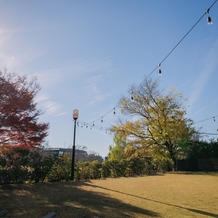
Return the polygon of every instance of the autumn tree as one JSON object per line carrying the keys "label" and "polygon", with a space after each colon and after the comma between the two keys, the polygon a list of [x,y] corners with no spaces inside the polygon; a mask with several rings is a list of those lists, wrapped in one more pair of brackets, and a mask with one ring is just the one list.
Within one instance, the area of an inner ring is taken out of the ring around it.
{"label": "autumn tree", "polygon": [[109,149],[108,160],[120,160],[124,158],[124,149],[126,145],[125,140],[125,139],[122,134],[121,135],[118,131],[115,135],[113,140],[114,144],[113,146],[111,145],[110,144]]}
{"label": "autumn tree", "polygon": [[127,141],[131,142],[139,153],[143,151],[144,155],[149,154],[154,157],[157,156],[163,158],[169,158],[172,162],[175,169],[175,167],[177,158],[182,154],[182,149],[181,145],[190,140],[194,132],[192,125],[192,121],[186,118],[186,110],[182,107],[183,99],[181,95],[176,93],[172,90],[165,94],[164,92],[159,90],[157,81],[149,80],[144,80],[140,86],[132,86],[129,92],[132,97],[124,97],[120,100],[121,110],[124,115],[127,115],[127,119],[118,121],[118,124],[113,126],[111,130],[116,133],[121,133],[126,136]]}
{"label": "autumn tree", "polygon": [[37,104],[35,100],[37,94],[40,89],[38,84],[35,78],[29,79],[25,76],[21,76],[13,73],[9,73],[5,72],[0,72],[0,145],[1,149],[9,147],[27,149],[38,147],[43,141],[47,135],[48,124],[39,122],[39,116],[41,115],[41,111],[37,109]]}

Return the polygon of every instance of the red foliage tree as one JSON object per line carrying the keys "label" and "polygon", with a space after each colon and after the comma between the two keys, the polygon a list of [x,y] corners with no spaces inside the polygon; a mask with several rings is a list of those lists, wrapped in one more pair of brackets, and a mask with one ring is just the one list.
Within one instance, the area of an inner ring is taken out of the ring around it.
{"label": "red foliage tree", "polygon": [[4,72],[0,72],[0,146],[1,150],[8,147],[13,147],[24,149],[29,149],[37,147],[41,144],[47,135],[48,124],[39,122],[38,119],[42,112],[36,108],[37,104],[34,100],[35,100],[36,95],[40,89],[35,77],[29,80],[26,76],[22,76],[15,74]]}

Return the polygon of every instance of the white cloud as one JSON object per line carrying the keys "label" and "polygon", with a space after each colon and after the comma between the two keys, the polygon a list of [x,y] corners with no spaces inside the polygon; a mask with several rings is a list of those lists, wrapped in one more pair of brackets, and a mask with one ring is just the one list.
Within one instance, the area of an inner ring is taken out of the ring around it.
{"label": "white cloud", "polygon": [[110,57],[106,57],[104,58],[84,58],[67,61],[63,62],[59,65],[54,66],[51,68],[44,69],[40,71],[37,72],[36,75],[38,79],[40,84],[42,84],[42,87],[49,87],[65,81],[74,80],[81,76],[89,74],[95,72],[104,71],[110,67],[111,65]]}
{"label": "white cloud", "polygon": [[[44,30],[51,27],[47,26],[33,29],[17,28],[6,28],[1,25],[0,28],[0,62],[2,65],[0,68],[6,68],[10,72],[14,72],[28,74],[33,74],[37,76],[38,80],[42,87],[42,88],[54,86],[64,80],[68,81],[74,79],[79,76],[108,69],[111,65],[111,57],[97,57],[87,58],[85,57],[74,59],[69,58],[68,60],[60,60],[56,61],[55,55],[48,50],[44,47],[37,47],[37,43],[33,43],[35,42],[26,36],[26,33],[31,32]],[[47,56],[50,55],[50,64],[47,62],[45,62],[45,56]]]}
{"label": "white cloud", "polygon": [[198,100],[201,96],[201,95],[204,90],[210,76],[213,72],[215,68],[217,65],[217,60],[218,56],[217,49],[217,43],[216,43],[211,50],[205,59],[203,65],[202,69],[199,76],[194,84],[193,83],[192,90],[188,99],[189,99],[190,111],[194,105]]}
{"label": "white cloud", "polygon": [[99,75],[92,77],[88,79],[87,78],[87,83],[88,83],[87,87],[89,91],[89,95],[90,99],[89,104],[94,104],[100,102],[102,102],[105,98],[109,96],[109,94],[103,94],[101,90],[99,88],[99,83],[102,83],[103,77],[103,75]]}
{"label": "white cloud", "polygon": [[196,111],[193,116],[197,116],[198,114],[203,113],[201,112],[209,108],[210,107],[215,106],[213,105],[217,105],[216,104],[218,101],[218,100],[215,100],[213,101],[208,104],[207,104],[199,109],[199,110]]}
{"label": "white cloud", "polygon": [[55,116],[61,116],[67,113],[61,111],[62,109],[60,105],[55,102],[50,100],[48,95],[46,94],[42,95],[37,96],[36,101],[45,113],[46,115]]}

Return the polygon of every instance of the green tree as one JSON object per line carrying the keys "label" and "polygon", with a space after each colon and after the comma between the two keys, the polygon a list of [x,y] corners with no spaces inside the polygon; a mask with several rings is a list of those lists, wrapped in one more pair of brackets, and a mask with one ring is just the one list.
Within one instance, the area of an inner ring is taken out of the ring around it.
{"label": "green tree", "polygon": [[159,154],[162,158],[168,159],[172,161],[174,170],[176,165],[176,161],[181,153],[181,146],[180,148],[181,141],[189,141],[194,133],[191,120],[186,118],[186,112],[182,105],[184,100],[181,94],[178,94],[171,90],[167,93],[159,90],[157,81],[149,80],[144,80],[140,86],[133,86],[129,91],[133,98],[124,97],[120,100],[121,110],[124,115],[131,116],[131,120],[123,121],[119,121],[117,125],[115,125],[110,129],[115,133],[122,133],[126,138],[131,143],[136,147],[141,148],[143,147],[144,155],[155,155]]}
{"label": "green tree", "polygon": [[113,142],[114,140],[114,146],[110,146],[109,149],[109,153],[108,158],[109,162],[111,160],[119,160],[124,158],[124,147],[126,146],[126,142],[123,135],[121,133],[117,132],[114,137]]}

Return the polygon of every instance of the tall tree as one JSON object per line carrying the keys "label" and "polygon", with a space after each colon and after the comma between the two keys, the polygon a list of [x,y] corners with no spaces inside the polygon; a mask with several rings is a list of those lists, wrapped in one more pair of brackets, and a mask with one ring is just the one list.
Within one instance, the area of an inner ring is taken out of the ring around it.
{"label": "tall tree", "polygon": [[132,97],[124,97],[120,100],[121,110],[125,115],[131,115],[133,121],[126,120],[125,122],[121,121],[116,125],[113,126],[111,130],[114,132],[121,132],[137,147],[145,146],[143,150],[149,152],[154,151],[159,154],[170,158],[173,162],[175,167],[177,158],[181,152],[180,144],[184,141],[188,141],[192,136],[195,130],[192,127],[192,121],[186,118],[186,111],[182,108],[183,99],[181,95],[176,93],[172,90],[168,93],[164,94],[164,92],[159,91],[157,81],[149,80],[145,80],[140,86],[133,86],[129,91]]}
{"label": "tall tree", "polygon": [[40,89],[38,84],[35,78],[29,79],[25,76],[21,76],[13,73],[8,73],[5,71],[0,73],[0,147],[16,147],[23,148],[27,149],[36,147],[40,145],[43,141],[47,135],[48,124],[44,123],[40,123],[38,120],[40,115],[41,115],[41,111],[37,109],[37,105],[35,101],[35,97]]}
{"label": "tall tree", "polygon": [[113,146],[109,146],[109,149],[108,160],[119,160],[123,159],[125,154],[124,153],[124,148],[126,145],[126,141],[124,137],[124,135],[123,135],[119,132],[118,131],[115,135],[113,140],[114,144]]}

